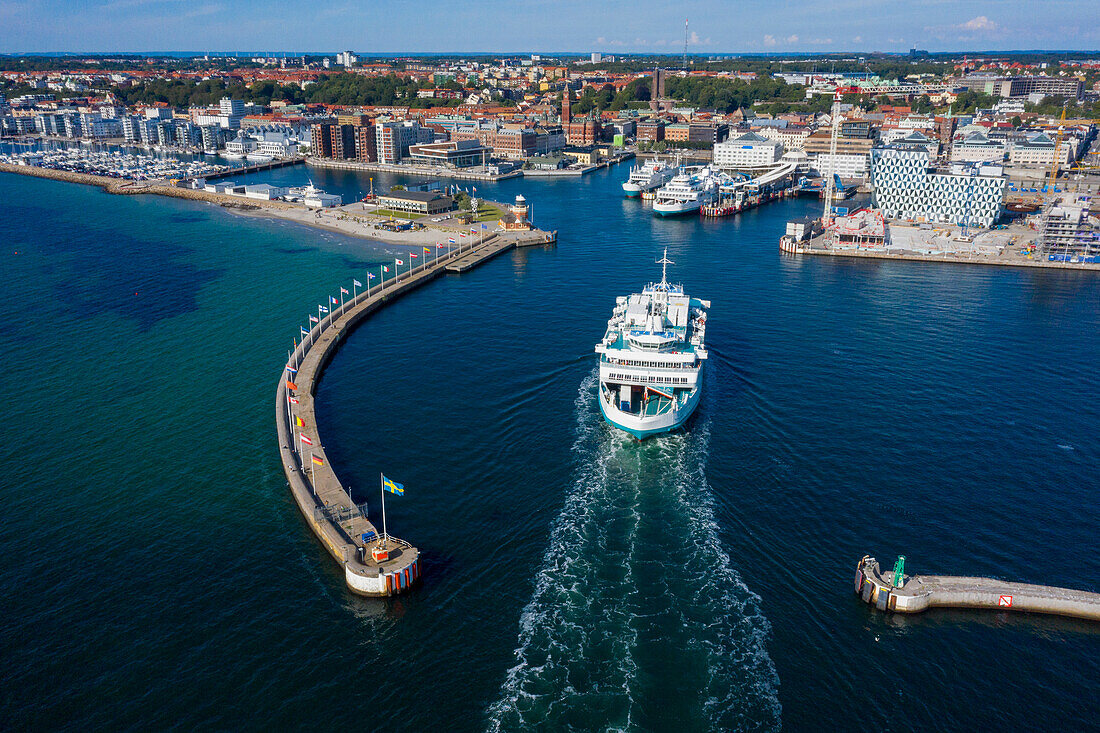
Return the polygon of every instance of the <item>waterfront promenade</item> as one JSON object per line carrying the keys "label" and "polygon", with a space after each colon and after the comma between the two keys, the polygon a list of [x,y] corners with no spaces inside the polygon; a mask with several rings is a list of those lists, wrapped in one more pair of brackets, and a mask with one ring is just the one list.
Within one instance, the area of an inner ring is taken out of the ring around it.
{"label": "waterfront promenade", "polygon": [[[553,242],[553,234],[535,230],[489,234],[485,239],[459,247],[357,294],[322,319],[289,356],[288,368],[282,373],[276,393],[275,408],[281,460],[290,490],[306,522],[332,557],[344,568],[346,584],[355,593],[367,596],[389,596],[405,591],[420,578],[421,569],[419,549],[407,542],[392,536],[385,538],[369,517],[364,504],[356,504],[331,465],[316,425],[315,389],[324,369],[347,335],[370,314],[408,292],[425,284],[448,271],[465,271],[511,248]],[[369,495],[375,487],[359,487]]]}

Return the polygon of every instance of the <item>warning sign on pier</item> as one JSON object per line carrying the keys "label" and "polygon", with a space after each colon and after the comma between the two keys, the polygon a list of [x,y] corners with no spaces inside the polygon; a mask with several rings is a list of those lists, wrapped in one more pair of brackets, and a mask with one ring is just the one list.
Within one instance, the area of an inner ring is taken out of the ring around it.
{"label": "warning sign on pier", "polygon": [[998,605],[1001,607],[1011,607],[1013,598],[1011,595],[1000,595]]}

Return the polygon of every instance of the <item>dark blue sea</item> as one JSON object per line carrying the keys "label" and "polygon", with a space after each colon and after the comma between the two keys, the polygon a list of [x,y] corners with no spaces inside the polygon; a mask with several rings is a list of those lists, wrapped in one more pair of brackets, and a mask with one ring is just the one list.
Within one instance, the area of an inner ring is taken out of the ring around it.
{"label": "dark blue sea", "polygon": [[[299,515],[280,470],[273,419],[273,391],[299,325],[329,295],[407,249],[232,214],[211,205],[159,198],[109,196],[95,188],[2,174],[5,390],[2,491],[0,724],[7,730],[339,728],[398,731],[606,731],[1090,729],[1100,717],[1100,625],[1057,618],[982,612],[931,612],[915,617],[886,617],[852,595],[853,566],[866,553],[889,565],[901,553],[913,573],[972,574],[1100,591],[1100,410],[1094,397],[1100,352],[1100,273],[784,256],[776,246],[787,219],[816,210],[817,201],[782,201],[728,220],[657,220],[642,203],[621,198],[622,167],[573,180],[478,184],[479,194],[505,201],[522,192],[538,225],[560,231],[559,244],[512,252],[462,276],[446,276],[376,314],[348,339],[319,384],[319,430],[337,474],[375,512],[381,470],[407,486],[387,504],[389,530],[422,548],[425,582],[408,595],[383,602],[354,597]],[[615,301],[655,277],[663,247],[689,294],[711,300],[705,397],[687,431],[638,443],[606,427],[595,403],[596,344]],[[250,180],[303,183],[357,197],[370,185],[365,176],[298,167],[259,174]]]}

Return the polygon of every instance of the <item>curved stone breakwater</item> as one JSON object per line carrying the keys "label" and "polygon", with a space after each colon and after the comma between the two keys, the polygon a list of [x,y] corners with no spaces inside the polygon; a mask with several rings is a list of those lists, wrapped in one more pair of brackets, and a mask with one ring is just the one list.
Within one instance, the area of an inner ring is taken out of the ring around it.
{"label": "curved stone breakwater", "polygon": [[418,581],[422,572],[418,548],[392,536],[384,539],[368,517],[365,504],[356,505],[332,468],[317,429],[314,391],[324,369],[347,334],[374,311],[449,270],[455,272],[454,264],[462,262],[464,271],[514,247],[554,242],[554,235],[536,231],[493,233],[480,242],[465,245],[360,293],[320,321],[290,356],[289,366],[297,371],[283,370],[276,393],[275,406],[281,460],[291,492],[308,525],[334,559],[344,567],[346,583],[351,591],[364,596],[391,596],[405,591]]}
{"label": "curved stone breakwater", "polygon": [[885,572],[875,558],[866,555],[858,564],[855,579],[855,591],[865,603],[874,605],[881,610],[905,613],[918,613],[930,608],[970,608],[1041,613],[1100,621],[1100,594],[1066,588],[1029,584],[977,577],[903,575],[895,586],[893,573]]}

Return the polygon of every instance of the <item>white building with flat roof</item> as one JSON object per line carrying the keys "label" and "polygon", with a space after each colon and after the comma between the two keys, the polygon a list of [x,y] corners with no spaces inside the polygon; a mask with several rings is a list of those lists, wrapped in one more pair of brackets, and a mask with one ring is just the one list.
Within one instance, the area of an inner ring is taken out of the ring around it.
{"label": "white building with flat roof", "polygon": [[769,167],[775,165],[783,155],[784,147],[779,141],[771,140],[752,132],[748,132],[740,136],[715,144],[714,148],[713,163],[723,169],[732,170],[740,170]]}
{"label": "white building with flat roof", "polygon": [[975,162],[990,161],[1000,162],[1004,160],[1006,152],[1006,145],[1004,141],[994,140],[989,139],[985,134],[973,133],[960,140],[955,141],[952,146],[950,157],[951,161]]}
{"label": "white building with flat roof", "polygon": [[827,153],[820,153],[813,157],[812,167],[824,177],[838,175],[845,180],[864,180],[869,175],[869,156],[865,154],[847,154],[839,153],[835,155]]}

